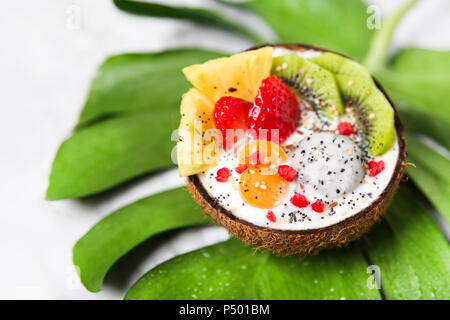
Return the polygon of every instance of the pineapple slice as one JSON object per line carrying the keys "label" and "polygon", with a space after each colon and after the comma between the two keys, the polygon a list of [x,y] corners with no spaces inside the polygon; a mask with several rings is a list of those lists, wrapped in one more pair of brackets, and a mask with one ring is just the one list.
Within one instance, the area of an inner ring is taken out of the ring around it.
{"label": "pineapple slice", "polygon": [[198,89],[207,96],[215,103],[219,99],[224,96],[231,96],[243,99],[251,102],[255,97],[261,84],[262,80],[269,76],[271,68],[273,47],[264,47],[259,49],[244,52],[229,57],[214,59],[202,64],[185,67],[183,71],[188,80]]}
{"label": "pineapple slice", "polygon": [[213,118],[214,103],[197,89],[193,88],[183,95],[180,108],[181,116],[179,131],[179,137],[177,145],[177,153],[179,173],[181,177],[187,176],[203,172],[217,164],[218,156],[220,153],[220,133],[216,130]]}

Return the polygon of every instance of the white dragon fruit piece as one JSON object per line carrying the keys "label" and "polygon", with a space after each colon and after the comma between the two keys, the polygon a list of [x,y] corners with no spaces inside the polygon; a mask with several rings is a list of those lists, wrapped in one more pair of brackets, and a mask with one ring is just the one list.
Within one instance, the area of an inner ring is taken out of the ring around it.
{"label": "white dragon fruit piece", "polygon": [[292,165],[297,170],[299,177],[299,181],[303,186],[306,192],[312,194],[318,199],[327,202],[340,198],[353,191],[361,182],[365,173],[365,170],[363,165],[364,161],[360,147],[348,137],[329,132],[321,132],[308,135],[296,144],[296,150],[288,152]]}

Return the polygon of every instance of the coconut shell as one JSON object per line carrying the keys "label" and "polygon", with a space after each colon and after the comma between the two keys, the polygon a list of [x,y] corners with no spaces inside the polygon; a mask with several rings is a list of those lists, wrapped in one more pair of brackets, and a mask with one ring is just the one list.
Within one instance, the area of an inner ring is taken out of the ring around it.
{"label": "coconut shell", "polygon": [[[384,94],[395,110],[395,126],[399,147],[399,155],[394,172],[386,188],[369,206],[348,218],[337,223],[322,228],[303,230],[279,230],[255,225],[237,217],[214,200],[206,190],[197,175],[188,176],[188,189],[196,202],[200,204],[204,211],[218,223],[223,226],[235,237],[239,238],[247,244],[255,246],[259,249],[266,249],[277,254],[286,255],[298,254],[303,256],[317,254],[321,249],[345,245],[361,236],[371,228],[374,223],[378,221],[386,211],[403,176],[406,164],[406,144],[403,127],[396,108],[393,102],[378,82],[374,79],[375,83],[380,91]],[[306,45],[296,44],[281,44],[275,45],[267,44],[276,47],[282,47],[296,51],[304,51],[310,49],[322,51],[328,51],[323,49]],[[248,50],[256,49],[260,47],[253,47]]]}

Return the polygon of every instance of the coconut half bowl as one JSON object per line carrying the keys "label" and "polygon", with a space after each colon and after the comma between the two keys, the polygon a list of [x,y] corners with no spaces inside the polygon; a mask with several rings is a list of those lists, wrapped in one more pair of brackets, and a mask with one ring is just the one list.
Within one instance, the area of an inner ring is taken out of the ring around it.
{"label": "coconut half bowl", "polygon": [[[406,164],[406,144],[403,127],[396,108],[393,102],[378,82],[374,79],[378,88],[386,97],[395,111],[395,126],[399,147],[399,154],[394,171],[385,190],[370,205],[359,212],[337,223],[322,228],[301,230],[279,230],[255,225],[236,216],[216,202],[209,194],[200,181],[198,175],[192,175],[187,178],[189,192],[206,213],[219,224],[223,226],[235,237],[239,238],[247,244],[255,246],[259,249],[266,249],[274,253],[284,255],[313,255],[326,248],[345,245],[361,236],[370,229],[373,224],[378,221],[386,211],[403,176]],[[315,50],[325,52],[330,50],[302,44],[267,44],[247,49],[251,50],[266,46],[279,47],[297,51]]]}

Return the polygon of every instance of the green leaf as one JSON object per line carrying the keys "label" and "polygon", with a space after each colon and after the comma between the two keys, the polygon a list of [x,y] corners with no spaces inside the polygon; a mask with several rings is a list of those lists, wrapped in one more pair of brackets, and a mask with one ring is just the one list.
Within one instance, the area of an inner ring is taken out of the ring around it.
{"label": "green leaf", "polygon": [[374,264],[380,267],[382,285],[387,299],[439,299],[448,300],[450,296],[450,250],[447,242],[425,210],[410,196],[402,188],[401,187],[389,208],[384,221],[373,230],[367,237],[368,248],[369,254]]}
{"label": "green leaf", "polygon": [[[50,182],[47,192],[47,200],[54,200],[86,196],[103,191],[120,183],[148,172],[164,169],[172,166],[171,153],[174,144],[171,140],[171,133],[178,127],[179,115],[179,105],[182,94],[187,91],[190,86],[181,71],[184,66],[202,62],[224,55],[214,52],[197,49],[181,49],[149,54],[128,54],[111,57],[102,65],[92,85],[88,99],[80,117],[78,130],[60,146],[54,161],[50,177]],[[114,115],[121,115],[121,117],[110,117]]]}
{"label": "green leaf", "polygon": [[176,257],[152,269],[132,286],[125,298],[133,299],[343,299],[379,299],[380,295],[377,290],[369,290],[366,285],[367,273],[367,265],[359,251],[355,247],[324,252],[317,256],[307,258],[301,261],[295,257],[284,257],[276,256],[268,252],[256,252],[235,238],[225,242]]}
{"label": "green leaf", "polygon": [[182,94],[187,91],[190,86],[182,73],[181,69],[186,66],[203,62],[207,60],[216,58],[225,55],[220,53],[198,49],[179,49],[154,53],[140,54],[126,54],[114,56],[107,59],[99,69],[95,78],[92,83],[88,98],[79,119],[79,127],[103,117],[120,114],[126,114],[151,110],[169,110],[178,111]]}
{"label": "green leaf", "polygon": [[178,125],[179,113],[174,110],[162,110],[110,119],[75,132],[73,136],[63,142],[57,153],[52,167],[47,195],[47,200],[56,200],[69,198],[82,197],[100,192],[134,177],[153,171],[164,169],[172,166],[171,153],[174,144],[171,140],[171,133]]}
{"label": "green leaf", "polygon": [[366,21],[368,17],[366,13],[366,5],[359,0],[259,0],[235,4],[251,10],[261,16],[277,34],[280,42],[302,43],[321,46],[348,55],[361,61],[368,50],[374,32],[367,27]]}
{"label": "green leaf", "polygon": [[154,17],[165,17],[170,18],[190,20],[200,24],[212,26],[231,31],[246,37],[254,43],[263,43],[264,41],[253,32],[242,25],[225,17],[222,15],[210,10],[199,8],[170,6],[161,4],[145,2],[140,2],[125,0],[114,0],[114,4],[120,9],[130,13]]}
{"label": "green leaf", "polygon": [[405,49],[396,55],[388,66],[380,70],[377,74],[378,78],[389,93],[400,107],[401,117],[409,134],[407,138],[408,145],[409,161],[415,164],[416,168],[408,167],[407,172],[421,191],[425,194],[437,209],[450,221],[450,181],[449,177],[450,167],[449,160],[422,142],[418,140],[419,134],[432,138],[445,148],[450,149],[450,137],[449,133],[450,123],[450,51],[436,51],[421,49]]}
{"label": "green leaf", "polygon": [[408,161],[414,164],[415,167],[408,166],[407,171],[408,176],[412,179],[421,191],[427,196],[430,201],[446,219],[450,224],[450,160],[437,152],[421,141],[412,134],[407,134],[408,148]]}
{"label": "green leaf", "polygon": [[193,201],[188,192],[182,188],[179,188],[149,196],[116,211],[99,222],[85,235],[77,242],[73,250],[73,260],[75,265],[79,267],[81,281],[88,290],[96,292],[101,290],[104,278],[111,266],[122,256],[143,241],[153,236],[166,231],[189,226],[209,224],[210,220],[206,218],[199,206]]}
{"label": "green leaf", "polygon": [[407,139],[408,143],[408,160],[415,164],[416,168],[408,167],[407,172],[417,186],[429,199],[438,210],[450,221],[450,161],[418,139],[420,134],[431,138],[445,148],[450,149],[450,51],[437,51],[421,49],[405,49],[396,55],[390,64],[378,72],[377,77],[400,107],[400,113],[408,133]]}
{"label": "green leaf", "polygon": [[[430,138],[449,150],[450,150],[450,133],[449,135],[450,122],[443,118],[438,117],[419,109],[408,107],[399,103],[398,108],[401,119],[404,124],[406,131],[413,132],[416,134],[421,134]],[[414,148],[414,144],[407,148]]]}
{"label": "green leaf", "polygon": [[364,64],[371,73],[376,71],[383,66],[385,61],[387,52],[391,41],[392,36],[396,27],[403,16],[410,8],[416,4],[417,0],[410,0],[404,2],[399,8],[384,21],[383,20],[382,28],[376,32],[371,44],[370,49],[365,59]]}
{"label": "green leaf", "polygon": [[408,48],[401,51],[391,60],[391,65],[394,70],[398,72],[415,75],[419,73],[424,74],[436,75],[437,73],[445,77],[446,73],[450,72],[450,51],[440,51],[417,48]]}
{"label": "green leaf", "polygon": [[[385,68],[380,70],[376,75],[389,94],[398,103],[403,103],[409,107],[419,109],[444,121],[450,124],[450,51],[437,51],[421,49],[405,49],[395,56],[390,64]],[[443,132],[442,135],[448,135],[448,132]]]}

